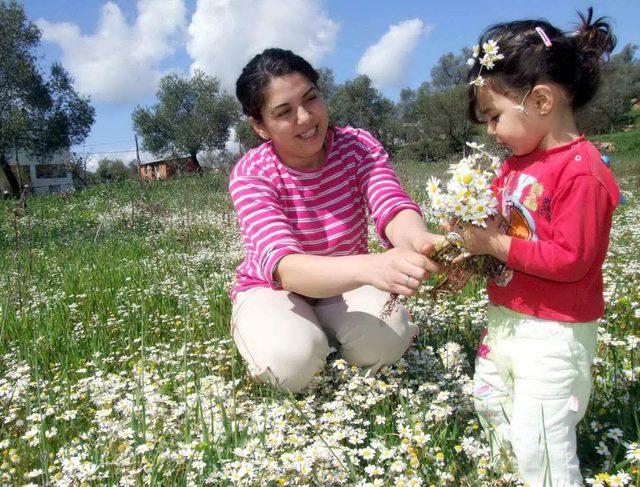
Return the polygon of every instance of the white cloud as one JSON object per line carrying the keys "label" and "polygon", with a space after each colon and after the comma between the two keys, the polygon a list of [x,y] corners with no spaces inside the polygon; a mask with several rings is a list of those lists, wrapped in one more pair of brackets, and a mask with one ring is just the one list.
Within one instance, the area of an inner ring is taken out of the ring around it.
{"label": "white cloud", "polygon": [[395,87],[402,83],[410,57],[416,46],[420,37],[427,34],[431,30],[430,26],[425,27],[421,19],[407,20],[391,26],[378,42],[368,47],[358,63],[357,68],[358,74],[364,74],[369,76],[377,87]]}
{"label": "white cloud", "polygon": [[[129,162],[136,159],[136,152],[134,148],[130,150],[112,151],[106,153],[98,151],[93,153],[89,152],[84,153],[83,156],[86,162],[87,168],[90,172],[94,172],[97,170],[99,161],[103,159],[118,160],[122,160],[126,166]],[[139,150],[140,158],[142,163],[154,161],[162,158],[145,151]]]}
{"label": "white cloud", "polygon": [[338,29],[338,24],[331,20],[323,10],[320,0],[198,0],[195,11],[188,29],[187,51],[193,60],[191,70],[200,69],[210,75],[218,77],[226,89],[235,92],[235,82],[243,67],[252,57],[268,47],[279,47],[289,49],[302,56],[314,65],[332,50]]}
{"label": "white cloud", "polygon": [[80,92],[90,94],[94,99],[109,102],[119,102],[134,101],[155,91],[162,73],[159,68],[161,61],[174,52],[185,28],[185,10],[184,0],[139,0],[137,4],[137,17],[132,26],[128,23],[118,5],[110,1],[103,5],[97,30],[93,35],[83,35],[78,25],[70,23],[51,23],[42,18],[36,22],[43,32],[43,40],[57,43],[63,51],[62,64],[70,71]]}
{"label": "white cloud", "polygon": [[230,130],[229,138],[228,138],[226,143],[225,144],[225,150],[234,153],[238,152],[240,149],[240,145],[238,140],[237,140],[235,127],[231,127]]}

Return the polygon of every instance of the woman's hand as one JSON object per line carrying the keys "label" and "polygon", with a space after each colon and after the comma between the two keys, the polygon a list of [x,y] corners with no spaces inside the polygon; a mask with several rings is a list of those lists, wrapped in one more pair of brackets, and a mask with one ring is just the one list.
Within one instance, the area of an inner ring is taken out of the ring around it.
{"label": "woman's hand", "polygon": [[[395,248],[411,250],[420,254],[427,256],[431,253],[439,242],[445,238],[443,236],[430,233],[427,229],[421,215],[414,210],[409,209],[399,212],[387,225],[385,231],[388,238]],[[444,272],[444,268],[440,265],[430,259],[429,258],[425,269],[431,272],[440,273]]]}
{"label": "woman's hand", "polygon": [[394,248],[383,253],[370,255],[370,260],[364,271],[364,282],[386,292],[402,295],[413,295],[417,292],[424,280],[429,278],[429,270],[435,264],[423,254],[412,250]]}
{"label": "woman's hand", "polygon": [[[444,236],[425,231],[414,235],[410,241],[411,248],[416,252],[417,252],[428,257],[434,250],[439,243],[445,240]],[[443,267],[430,259],[428,259],[428,263],[427,270],[436,273],[441,273],[445,270]]]}

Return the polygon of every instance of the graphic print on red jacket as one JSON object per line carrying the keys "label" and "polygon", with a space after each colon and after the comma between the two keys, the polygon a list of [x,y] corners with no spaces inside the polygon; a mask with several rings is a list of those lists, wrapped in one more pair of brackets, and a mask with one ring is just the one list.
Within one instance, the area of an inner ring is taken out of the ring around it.
{"label": "graphic print on red jacket", "polygon": [[502,213],[510,223],[512,239],[505,273],[488,284],[489,301],[522,313],[546,319],[570,322],[587,322],[600,318],[604,312],[602,267],[607,251],[613,212],[618,204],[619,190],[611,172],[601,160],[601,154],[591,143],[581,137],[570,143],[547,151],[535,151],[524,156],[508,158],[502,166],[500,176],[493,182]]}

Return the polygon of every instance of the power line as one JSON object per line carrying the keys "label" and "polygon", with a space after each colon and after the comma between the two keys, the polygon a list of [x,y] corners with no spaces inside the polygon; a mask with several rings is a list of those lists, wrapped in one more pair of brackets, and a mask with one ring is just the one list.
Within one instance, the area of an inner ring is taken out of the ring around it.
{"label": "power line", "polygon": [[83,155],[94,154],[105,154],[114,153],[131,152],[135,152],[136,148],[131,148],[133,149],[114,150],[108,151],[73,151],[77,154]]}
{"label": "power line", "polygon": [[89,143],[88,143],[76,146],[78,147],[88,147],[102,145],[116,144],[127,143],[131,143],[131,139],[129,138],[130,139],[126,139],[115,141],[109,142]]}

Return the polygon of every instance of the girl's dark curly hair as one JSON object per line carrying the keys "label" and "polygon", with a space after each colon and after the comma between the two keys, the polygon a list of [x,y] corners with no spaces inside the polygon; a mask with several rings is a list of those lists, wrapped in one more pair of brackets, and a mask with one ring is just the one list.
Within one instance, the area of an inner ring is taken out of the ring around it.
{"label": "girl's dark curly hair", "polygon": [[[576,32],[565,33],[544,20],[522,20],[494,25],[485,30],[478,41],[481,50],[479,58],[483,56],[482,45],[490,39],[496,41],[504,58],[495,62],[495,66],[490,70],[483,69],[482,74],[487,85],[495,91],[505,95],[521,96],[538,83],[553,82],[563,87],[570,97],[573,110],[581,107],[593,98],[599,86],[601,66],[616,45],[616,39],[606,18],[604,17],[593,20],[593,9],[589,7],[587,15],[578,12],[581,21]],[[477,110],[477,91],[475,85],[468,85],[468,116],[474,123],[481,123]],[[477,62],[470,68],[467,78],[469,82],[480,74],[481,65]],[[547,48],[536,28],[542,28],[551,42],[551,46]]]}

